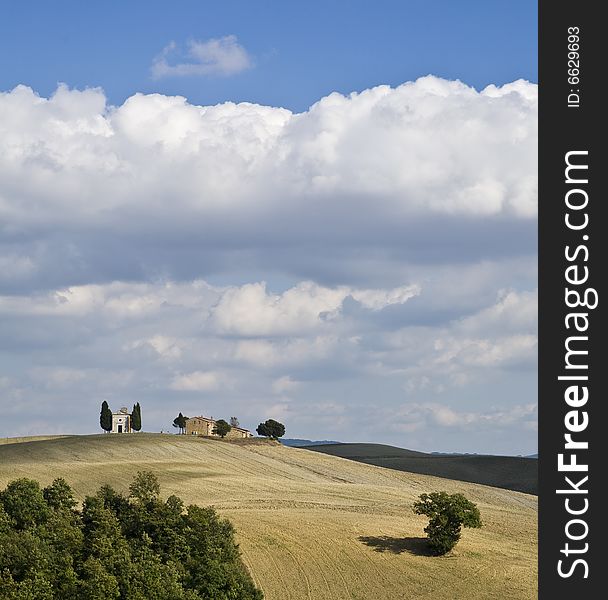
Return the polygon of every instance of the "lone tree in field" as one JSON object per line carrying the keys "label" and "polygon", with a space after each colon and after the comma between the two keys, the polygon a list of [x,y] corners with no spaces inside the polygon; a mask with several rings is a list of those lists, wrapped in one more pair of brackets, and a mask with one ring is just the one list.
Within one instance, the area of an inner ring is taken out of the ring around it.
{"label": "lone tree in field", "polygon": [[186,423],[188,419],[188,417],[186,417],[180,412],[178,416],[174,419],[173,424],[173,426],[179,429],[179,433],[181,434],[185,434]]}
{"label": "lone tree in field", "polygon": [[256,431],[259,435],[272,438],[277,439],[285,434],[285,427],[283,424],[272,419],[268,419],[266,422],[260,423],[256,429]]}
{"label": "lone tree in field", "polygon": [[232,430],[232,426],[224,420],[220,419],[221,420],[216,421],[215,425],[212,431],[213,434],[218,435],[223,438]]}
{"label": "lone tree in field", "polygon": [[141,413],[141,407],[138,401],[133,407],[131,418],[131,428],[135,431],[140,431],[142,426]]}
{"label": "lone tree in field", "polygon": [[112,413],[106,400],[104,400],[101,405],[100,418],[100,426],[104,431],[109,432],[112,430]]}
{"label": "lone tree in field", "polygon": [[429,524],[424,530],[427,534],[430,548],[435,555],[443,555],[453,549],[461,537],[461,527],[480,528],[482,524],[479,511],[476,505],[470,501],[462,494],[449,494],[443,491],[421,494],[420,499],[413,504],[414,513],[429,516]]}

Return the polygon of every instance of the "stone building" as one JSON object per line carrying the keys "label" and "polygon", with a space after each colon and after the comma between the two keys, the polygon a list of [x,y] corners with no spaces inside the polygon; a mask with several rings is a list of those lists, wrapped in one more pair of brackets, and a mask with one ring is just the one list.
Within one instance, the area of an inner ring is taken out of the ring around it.
{"label": "stone building", "polygon": [[112,414],[112,426],[111,433],[130,433],[133,431],[131,425],[131,415],[126,407],[122,407],[118,412]]}
{"label": "stone building", "polygon": [[[217,421],[212,418],[201,416],[194,417],[190,417],[186,422],[186,435],[197,435],[211,437],[220,437],[213,433],[213,430]],[[253,434],[249,430],[239,427],[233,426],[230,432],[226,436],[226,438],[236,439],[253,437]]]}

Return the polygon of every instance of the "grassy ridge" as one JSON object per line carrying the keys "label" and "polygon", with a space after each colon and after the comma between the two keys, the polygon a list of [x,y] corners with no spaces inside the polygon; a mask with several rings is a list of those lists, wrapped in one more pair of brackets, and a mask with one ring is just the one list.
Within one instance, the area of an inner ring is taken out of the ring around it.
{"label": "grassy ridge", "polygon": [[[536,498],[527,494],[380,468],[304,449],[289,448],[276,444],[236,444],[176,435],[140,434],[81,436],[0,446],[0,488],[16,477],[31,477],[46,485],[55,477],[64,476],[80,498],[95,491],[103,482],[125,492],[136,470],[151,469],[159,477],[164,498],[173,492],[189,503],[212,506],[234,523],[244,562],[258,585],[264,590],[267,600],[397,600],[427,598],[442,600],[468,599],[475,600],[529,599],[536,596]],[[411,505],[421,492],[434,491],[461,492],[479,505],[485,526],[479,530],[466,530],[453,555],[445,558],[425,557],[422,539],[426,518],[412,514]]]}
{"label": "grassy ridge", "polygon": [[530,458],[482,455],[439,455],[423,453],[380,444],[355,444],[346,443],[309,446],[307,449],[364,463],[392,469],[481,484],[537,495],[538,491],[538,462]]}
{"label": "grassy ridge", "polygon": [[38,436],[16,437],[0,437],[0,445],[7,444],[23,443],[25,442],[40,441],[52,439],[56,439],[66,437],[65,435],[48,435],[46,436]]}

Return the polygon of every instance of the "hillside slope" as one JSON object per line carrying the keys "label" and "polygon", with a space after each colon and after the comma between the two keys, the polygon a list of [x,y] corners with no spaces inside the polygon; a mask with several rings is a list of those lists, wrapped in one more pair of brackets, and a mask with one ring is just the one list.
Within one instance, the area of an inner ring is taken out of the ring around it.
{"label": "hillside slope", "polygon": [[423,453],[387,445],[368,443],[342,443],[309,446],[311,450],[370,464],[398,470],[493,486],[531,494],[538,494],[538,462],[526,457],[479,455],[443,455]]}
{"label": "hillside slope", "polygon": [[[16,477],[33,477],[45,485],[59,475],[65,477],[81,498],[107,482],[124,492],[136,470],[150,469],[159,475],[163,495],[178,494],[188,503],[211,504],[234,522],[245,562],[268,599],[350,600],[457,599],[528,599],[536,596],[536,498],[525,494],[376,467],[307,450],[272,444],[238,444],[165,434],[78,436],[0,446],[0,488]],[[424,556],[423,530],[427,520],[412,513],[411,506],[420,493],[434,490],[463,493],[479,505],[484,523],[481,530],[466,530],[453,555],[441,558]]]}

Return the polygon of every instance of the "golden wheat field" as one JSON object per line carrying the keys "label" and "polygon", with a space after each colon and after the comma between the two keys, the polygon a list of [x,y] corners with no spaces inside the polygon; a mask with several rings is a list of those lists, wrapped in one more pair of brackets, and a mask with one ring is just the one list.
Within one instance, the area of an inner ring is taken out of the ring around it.
{"label": "golden wheat field", "polygon": [[[135,471],[146,469],[155,472],[161,481],[163,496],[176,493],[188,504],[212,505],[234,523],[245,563],[268,600],[302,600],[507,599],[529,599],[537,597],[537,497],[501,489],[385,469],[274,443],[242,444],[167,434],[74,436],[0,445],[0,489],[16,477],[31,477],[46,485],[55,477],[65,477],[80,499],[106,482],[125,492]],[[423,529],[427,518],[412,514],[411,505],[420,493],[440,490],[462,492],[479,506],[484,524],[480,530],[466,530],[453,553],[443,558],[424,555]]]}

